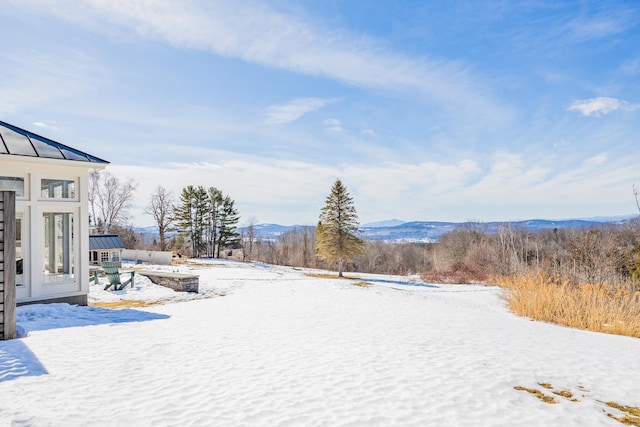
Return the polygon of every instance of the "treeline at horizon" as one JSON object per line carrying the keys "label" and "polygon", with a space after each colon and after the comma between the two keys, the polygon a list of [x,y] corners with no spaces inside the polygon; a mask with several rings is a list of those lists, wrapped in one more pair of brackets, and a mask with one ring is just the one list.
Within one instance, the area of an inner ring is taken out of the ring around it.
{"label": "treeline at horizon", "polygon": [[[352,262],[345,265],[345,271],[368,273],[403,275],[419,274],[425,281],[435,283],[487,283],[498,277],[536,273],[567,278],[577,284],[581,283],[622,285],[631,289],[640,289],[640,217],[618,224],[601,224],[588,227],[572,228],[558,228],[534,231],[508,223],[495,232],[489,232],[482,223],[466,223],[442,235],[437,241],[430,243],[401,243],[366,240],[363,254],[356,256]],[[246,234],[243,240],[245,259],[279,265],[325,269],[331,269],[335,267],[318,259],[314,253],[315,227],[298,227],[280,235],[277,239],[262,240],[253,233],[249,250]]]}
{"label": "treeline at horizon", "polygon": [[[589,227],[532,230],[507,223],[496,231],[489,231],[483,223],[465,223],[444,234],[436,242],[391,242],[366,240],[363,253],[344,266],[345,272],[353,272],[400,275],[420,275],[423,281],[434,283],[491,283],[498,277],[536,273],[565,277],[574,283],[609,284],[640,290],[640,217],[622,223],[593,225]],[[305,268],[332,269],[336,267],[319,259],[315,252],[315,226],[301,226],[282,234],[276,239],[263,239],[254,225],[243,228],[241,237],[233,248],[243,250],[243,261],[256,262]],[[158,249],[156,241],[145,243],[143,236],[130,230],[120,230],[127,247],[141,249]],[[192,257],[189,244],[183,237],[176,235],[168,241],[168,250],[175,250]]]}

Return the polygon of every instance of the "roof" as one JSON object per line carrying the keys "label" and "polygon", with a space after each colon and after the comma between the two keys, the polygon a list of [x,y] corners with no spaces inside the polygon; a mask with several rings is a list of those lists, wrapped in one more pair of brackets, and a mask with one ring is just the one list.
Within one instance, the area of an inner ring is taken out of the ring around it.
{"label": "roof", "polygon": [[124,249],[125,247],[122,241],[118,235],[89,235],[89,250],[97,250],[120,249]]}
{"label": "roof", "polygon": [[108,164],[109,162],[36,134],[1,121],[0,122],[0,154],[5,154],[65,160],[81,161],[102,164]]}

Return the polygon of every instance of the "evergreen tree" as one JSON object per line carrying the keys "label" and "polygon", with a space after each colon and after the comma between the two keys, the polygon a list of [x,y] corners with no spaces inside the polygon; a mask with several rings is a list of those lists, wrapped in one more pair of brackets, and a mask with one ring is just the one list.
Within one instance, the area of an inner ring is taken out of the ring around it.
{"label": "evergreen tree", "polygon": [[[180,202],[182,203],[174,208],[175,220],[175,224],[180,232],[191,237],[193,235],[193,231],[195,227],[195,223],[194,219],[195,213],[193,208],[194,200],[194,194],[195,190],[193,186],[190,185],[182,189],[180,196]],[[193,238],[191,238],[191,247],[192,255],[195,254],[195,248]]]}
{"label": "evergreen tree", "polygon": [[240,234],[236,231],[238,222],[240,217],[238,212],[234,205],[234,201],[227,195],[223,200],[218,214],[219,218],[218,240],[217,249],[217,256],[219,259],[221,247],[222,248],[235,245],[239,243],[240,239]]}
{"label": "evergreen tree", "polygon": [[315,247],[318,257],[330,263],[337,263],[339,276],[343,278],[343,264],[352,260],[354,256],[363,252],[364,248],[364,241],[355,235],[359,230],[359,225],[357,213],[353,203],[353,199],[339,178],[332,187],[330,195],[326,198],[325,205],[322,209],[316,231],[316,240]]}
{"label": "evergreen tree", "polygon": [[192,236],[194,243],[195,251],[194,256],[199,257],[206,255],[206,250],[205,231],[207,223],[207,216],[209,205],[207,192],[204,187],[198,186],[194,193],[194,212],[195,210],[194,221],[195,224]]}
{"label": "evergreen tree", "polygon": [[207,252],[208,256],[215,257],[216,252],[215,249],[217,242],[219,226],[219,215],[224,197],[222,192],[215,187],[210,187],[207,192],[208,198],[207,221],[207,234],[206,238],[207,246]]}
{"label": "evergreen tree", "polygon": [[205,245],[203,240],[204,236],[205,217],[207,208],[207,192],[202,186],[196,187],[189,185],[182,190],[180,197],[181,205],[175,208],[175,221],[178,228],[181,232],[187,234],[191,240],[191,246],[192,256],[197,257],[201,256]]}
{"label": "evergreen tree", "polygon": [[205,256],[209,257],[220,256],[220,250],[226,247],[236,245],[239,241],[240,234],[236,231],[239,219],[239,215],[234,206],[234,201],[228,196],[224,196],[220,190],[212,186],[208,190],[201,186],[196,187],[188,186],[182,190],[180,197],[181,204],[174,209],[175,215],[175,224],[183,235],[190,237],[192,256],[196,257]]}

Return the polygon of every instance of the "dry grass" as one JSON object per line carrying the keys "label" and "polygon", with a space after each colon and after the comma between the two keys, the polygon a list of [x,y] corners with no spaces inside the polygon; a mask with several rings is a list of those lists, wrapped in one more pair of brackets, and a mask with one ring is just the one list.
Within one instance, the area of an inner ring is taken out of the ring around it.
{"label": "dry grass", "polygon": [[333,279],[358,279],[358,277],[349,277],[343,276],[345,277],[339,277],[337,273],[305,273],[306,276],[314,278]]}
{"label": "dry grass", "polygon": [[640,407],[631,407],[618,404],[615,402],[603,402],[610,407],[618,410],[626,414],[625,415],[618,417],[610,413],[606,413],[610,418],[614,419],[623,424],[632,426],[636,426],[640,427]]}
{"label": "dry grass", "polygon": [[632,426],[636,426],[640,427],[640,418],[632,417],[627,416],[617,417],[609,413],[607,415],[611,418],[623,424]]}
{"label": "dry grass", "polygon": [[161,304],[163,303],[160,301],[155,301],[133,300],[119,300],[121,301],[109,302],[90,302],[88,305],[101,308],[112,309],[133,308],[140,307],[144,307]]}
{"label": "dry grass", "polygon": [[521,391],[525,391],[535,396],[543,402],[549,404],[555,404],[559,402],[554,398],[545,394],[539,390],[535,389],[528,388],[520,386],[515,386],[514,389],[517,390]]}
{"label": "dry grass", "polygon": [[356,286],[363,287],[367,287],[372,286],[372,284],[368,282],[361,281],[353,283]]}
{"label": "dry grass", "polygon": [[306,276],[314,278],[333,279],[337,279],[339,278],[337,274],[321,273],[305,273]]}
{"label": "dry grass", "polygon": [[577,402],[577,398],[576,400],[573,396],[573,394],[570,390],[566,390],[564,389],[562,390],[555,390],[551,392],[554,394],[563,397],[573,402]]}
{"label": "dry grass", "polygon": [[551,278],[541,274],[500,278],[495,283],[508,290],[506,297],[509,306],[516,314],[538,320],[555,323],[575,328],[640,338],[640,291],[632,292],[624,288],[610,285],[574,285],[566,279]]}
{"label": "dry grass", "polygon": [[618,404],[615,402],[605,402],[606,404],[607,405],[611,407],[619,410],[625,412],[631,416],[637,417],[640,418],[640,407],[634,407],[626,406]]}
{"label": "dry grass", "polygon": [[[605,402],[597,400],[599,403],[620,411],[617,416],[603,409],[602,413],[607,415],[608,417],[626,425],[640,427],[640,407],[634,407],[621,405],[615,402]],[[515,385],[514,390],[524,391],[533,395],[545,403],[552,404],[560,403],[554,397],[546,394],[540,390]],[[563,389],[556,390],[550,383],[541,383],[537,384],[547,390],[552,392],[555,396],[560,396],[571,402],[579,402],[579,400],[573,397],[573,393],[569,390]],[[577,386],[577,390],[588,391],[582,386]]]}

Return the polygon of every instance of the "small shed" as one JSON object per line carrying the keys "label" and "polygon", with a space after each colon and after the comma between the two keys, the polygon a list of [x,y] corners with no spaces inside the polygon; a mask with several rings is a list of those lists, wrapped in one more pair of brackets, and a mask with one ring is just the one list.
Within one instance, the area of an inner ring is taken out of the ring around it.
{"label": "small shed", "polygon": [[62,301],[86,306],[89,289],[89,200],[88,193],[90,172],[104,169],[108,165],[106,161],[34,133],[0,121],[0,191],[15,191],[15,204],[16,298],[18,303],[49,302]]}
{"label": "small shed", "polygon": [[125,247],[121,239],[118,235],[111,234],[109,235],[89,235],[89,264],[93,266],[101,265],[102,262],[112,262],[117,263],[118,267],[122,267],[122,253]]}

